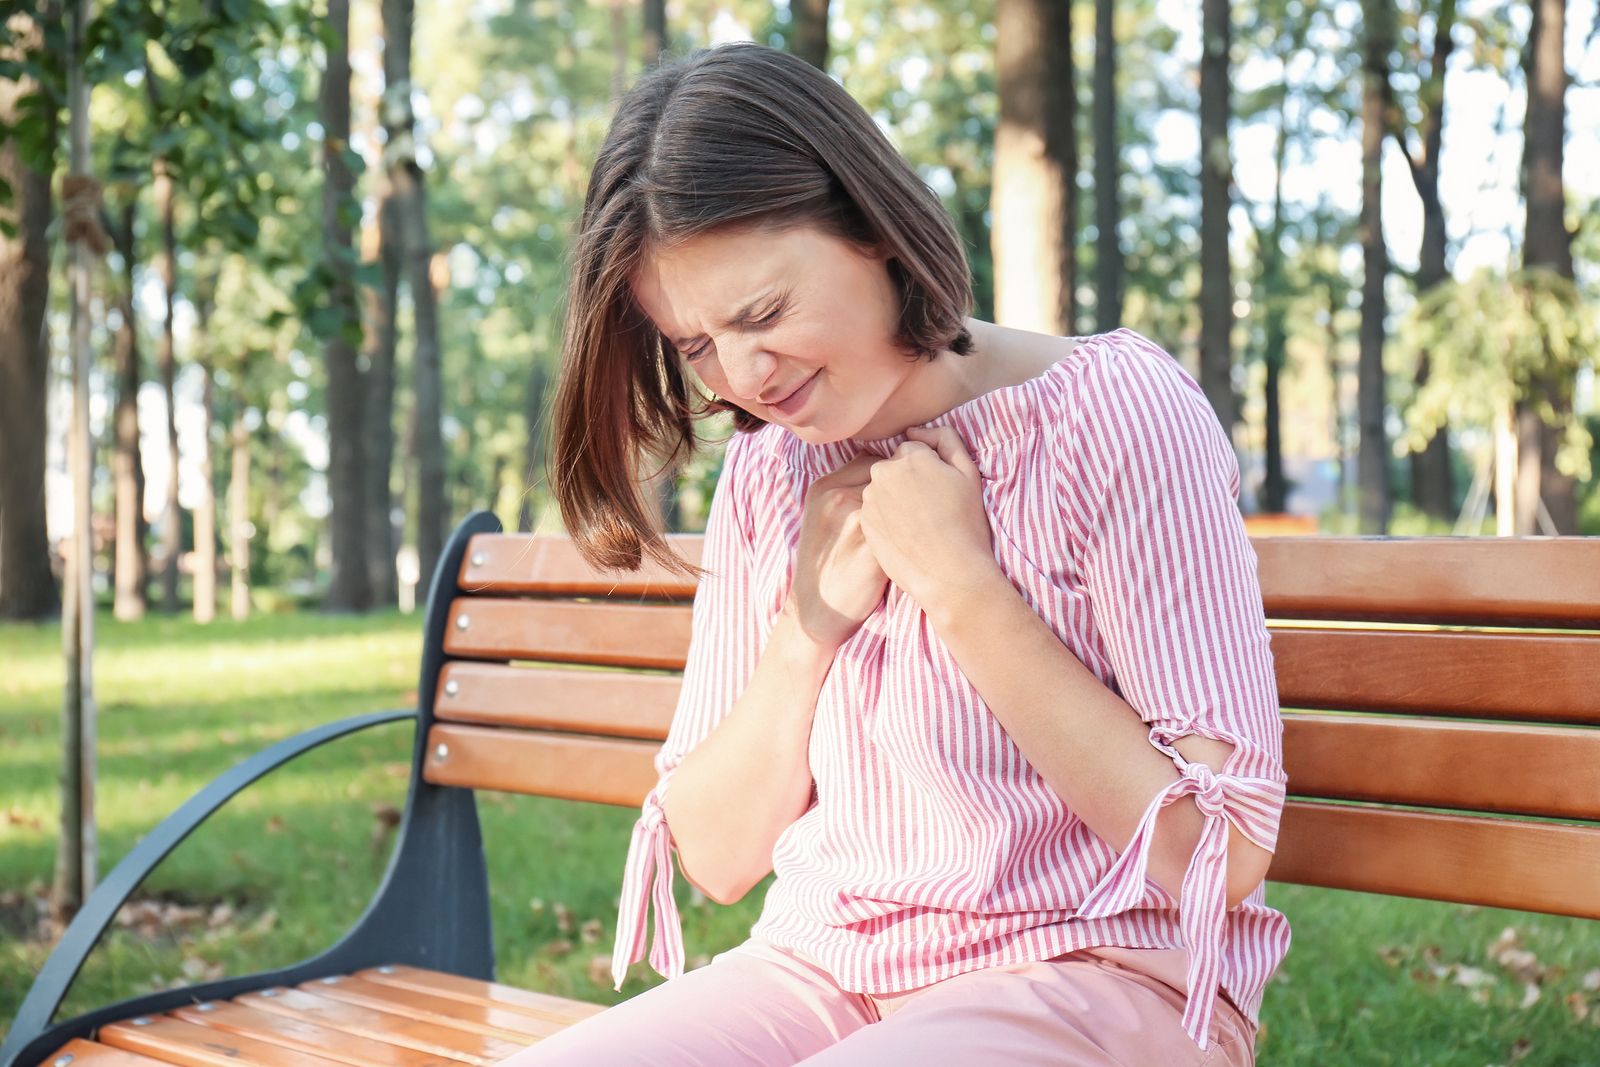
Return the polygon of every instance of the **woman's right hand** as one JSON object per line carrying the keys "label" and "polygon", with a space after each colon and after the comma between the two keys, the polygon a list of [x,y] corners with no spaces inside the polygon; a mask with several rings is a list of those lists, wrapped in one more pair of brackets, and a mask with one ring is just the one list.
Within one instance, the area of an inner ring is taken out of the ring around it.
{"label": "woman's right hand", "polygon": [[810,638],[835,650],[853,634],[882,601],[889,581],[866,543],[859,523],[863,487],[870,482],[870,469],[881,457],[864,451],[837,470],[813,481],[805,500],[792,585],[783,610],[790,613]]}

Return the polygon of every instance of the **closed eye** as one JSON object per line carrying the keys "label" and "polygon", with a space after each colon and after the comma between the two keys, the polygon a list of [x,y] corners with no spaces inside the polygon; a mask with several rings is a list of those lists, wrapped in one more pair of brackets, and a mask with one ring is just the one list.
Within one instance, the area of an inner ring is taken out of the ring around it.
{"label": "closed eye", "polygon": [[[769,328],[777,323],[786,310],[786,305],[781,302],[761,318],[747,323],[745,328]],[[690,362],[696,361],[710,350],[711,345],[707,344],[691,352],[680,350],[681,354]]]}

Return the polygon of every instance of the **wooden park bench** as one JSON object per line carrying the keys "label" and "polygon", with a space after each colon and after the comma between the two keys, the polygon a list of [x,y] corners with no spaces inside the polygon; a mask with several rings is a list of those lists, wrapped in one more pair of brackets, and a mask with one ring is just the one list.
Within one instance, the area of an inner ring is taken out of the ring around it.
{"label": "wooden park bench", "polygon": [[1306,536],[1315,535],[1319,528],[1318,516],[1304,514],[1273,512],[1247,514],[1243,515],[1246,532],[1250,537],[1285,536]]}
{"label": "wooden park bench", "polygon": [[[652,756],[667,732],[688,644],[693,584],[651,567],[636,574],[594,574],[565,539],[502,534],[492,514],[476,512],[456,530],[433,583],[426,618],[418,708],[333,722],[276,744],[228,771],[147,835],[92,895],[39,975],[0,1053],[0,1067],[221,1063],[488,1064],[602,1007],[494,983],[488,894],[474,790],[501,790],[636,807],[654,783]],[[1600,919],[1600,595],[1600,538],[1420,539],[1266,537],[1255,540],[1284,713],[1289,797],[1269,878],[1284,882]],[[378,894],[348,934],[321,954],[294,966],[135,997],[58,1023],[52,1018],[88,952],[147,873],[215,809],[264,773],[330,740],[403,717],[417,722],[410,792],[394,853]],[[701,537],[672,535],[676,551],[699,563]],[[615,865],[592,877],[619,879],[623,842]]]}

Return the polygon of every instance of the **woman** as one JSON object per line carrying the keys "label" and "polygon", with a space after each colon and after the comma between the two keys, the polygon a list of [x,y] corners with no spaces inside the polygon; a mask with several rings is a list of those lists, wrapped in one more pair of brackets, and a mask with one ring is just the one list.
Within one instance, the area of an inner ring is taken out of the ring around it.
{"label": "woman", "polygon": [[[1193,379],[1162,349],[1129,329],[1087,338],[1050,337],[975,320],[963,247],[940,204],[846,91],[801,60],[754,43],[707,49],[649,73],[621,103],[592,174],[572,262],[562,378],[554,402],[554,486],[568,530],[591,563],[632,569],[644,554],[673,567],[642,496],[640,456],[675,457],[692,444],[692,420],[712,409],[731,410],[736,427],[710,511],[682,692],[628,856],[614,964],[616,987],[643,952],[649,900],[657,912],[651,965],[672,979],[513,1056],[514,1064],[1252,1064],[1262,991],[1290,944],[1285,916],[1265,905],[1262,885],[1282,809],[1281,722],[1254,558],[1236,504],[1239,472],[1229,442]],[[687,877],[717,903],[734,903],[772,871],[777,875],[748,940],[686,975],[671,879],[674,848]],[[710,409],[691,403],[690,378],[714,394]]]}

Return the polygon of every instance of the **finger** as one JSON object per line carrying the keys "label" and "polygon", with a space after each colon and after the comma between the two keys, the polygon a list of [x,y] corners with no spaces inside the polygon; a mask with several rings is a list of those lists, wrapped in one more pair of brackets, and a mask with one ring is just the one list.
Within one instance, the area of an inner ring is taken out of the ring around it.
{"label": "finger", "polygon": [[943,460],[969,476],[977,476],[979,472],[957,430],[951,426],[938,427],[912,427],[907,433],[916,432],[920,440],[934,449]]}
{"label": "finger", "polygon": [[826,476],[832,483],[845,485],[863,484],[870,479],[870,472],[873,465],[883,458],[865,450]]}

